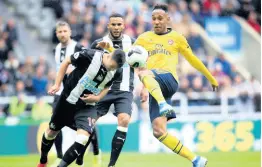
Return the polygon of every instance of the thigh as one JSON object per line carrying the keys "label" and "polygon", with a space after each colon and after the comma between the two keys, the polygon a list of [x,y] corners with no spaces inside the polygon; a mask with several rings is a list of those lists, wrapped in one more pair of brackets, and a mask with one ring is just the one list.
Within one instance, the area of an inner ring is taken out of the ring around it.
{"label": "thigh", "polygon": [[77,111],[74,117],[75,123],[77,129],[82,129],[90,133],[90,135],[93,131],[94,127],[97,117],[97,111],[95,106],[87,105],[86,107]]}
{"label": "thigh", "polygon": [[151,71],[154,73],[156,81],[159,83],[160,87],[164,97],[165,97],[166,100],[170,98],[175,94],[178,89],[178,83],[171,73],[167,72],[160,71],[154,70]]}
{"label": "thigh", "polygon": [[[159,106],[157,102],[153,96],[149,95],[149,113],[151,122],[153,122],[156,118],[161,117],[160,114],[159,110]],[[173,119],[176,118],[176,114],[175,113],[171,113],[173,114],[167,116],[167,120]],[[170,103],[170,99],[166,99],[168,103]]]}
{"label": "thigh", "polygon": [[56,131],[60,130],[65,126],[70,125],[71,122],[73,122],[73,120],[75,109],[75,105],[73,105],[67,102],[65,98],[62,95],[58,100],[53,107],[53,113],[50,121],[49,124],[50,129]]}
{"label": "thigh", "polygon": [[111,105],[113,102],[115,98],[113,93],[110,90],[107,95],[101,100],[96,104],[96,106],[98,117],[101,117],[107,114]]}
{"label": "thigh", "polygon": [[122,91],[118,91],[116,92],[115,93],[115,99],[114,103],[115,111],[114,115],[116,115],[116,116],[121,113],[125,113],[131,116],[132,112],[133,93],[131,92]]}

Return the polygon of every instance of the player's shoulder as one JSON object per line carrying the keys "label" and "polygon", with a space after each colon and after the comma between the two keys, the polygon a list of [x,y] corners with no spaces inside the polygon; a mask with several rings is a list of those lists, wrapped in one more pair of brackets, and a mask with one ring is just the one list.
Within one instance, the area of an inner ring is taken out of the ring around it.
{"label": "player's shoulder", "polygon": [[62,44],[60,43],[58,43],[55,48],[56,49],[62,48],[61,47]]}
{"label": "player's shoulder", "polygon": [[177,40],[181,40],[185,39],[184,35],[174,30],[171,30],[170,35],[174,38],[179,39]]}
{"label": "player's shoulder", "polygon": [[77,42],[75,44],[75,52],[81,51],[85,49],[86,49],[83,45]]}
{"label": "player's shoulder", "polygon": [[136,39],[126,34],[123,34],[123,40],[125,40],[125,39],[129,41],[131,41],[131,43],[134,43]]}
{"label": "player's shoulder", "polygon": [[100,39],[96,39],[95,42],[94,40],[90,46],[91,49],[98,49],[96,47],[99,42],[103,41],[103,38],[98,38]]}
{"label": "player's shoulder", "polygon": [[152,31],[147,31],[145,32],[141,34],[140,34],[138,38],[145,38],[150,36],[154,34],[154,32]]}
{"label": "player's shoulder", "polygon": [[175,30],[171,30],[170,35],[177,37],[182,37],[183,35]]}

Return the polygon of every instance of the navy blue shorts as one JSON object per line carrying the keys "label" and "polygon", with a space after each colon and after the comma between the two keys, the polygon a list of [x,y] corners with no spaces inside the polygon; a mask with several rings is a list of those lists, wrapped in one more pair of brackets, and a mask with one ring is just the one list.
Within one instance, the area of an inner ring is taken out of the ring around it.
{"label": "navy blue shorts", "polygon": [[[171,102],[171,97],[175,94],[178,89],[178,83],[171,73],[167,72],[159,72],[156,70],[152,70],[155,76],[155,80],[159,83],[161,90],[166,101],[170,104]],[[159,106],[157,102],[154,98],[154,97],[149,94],[149,109],[150,119],[152,123],[154,119],[158,117],[160,117],[159,108]],[[175,118],[176,118],[176,114],[174,112],[172,115],[168,116],[167,117],[168,120]]]}

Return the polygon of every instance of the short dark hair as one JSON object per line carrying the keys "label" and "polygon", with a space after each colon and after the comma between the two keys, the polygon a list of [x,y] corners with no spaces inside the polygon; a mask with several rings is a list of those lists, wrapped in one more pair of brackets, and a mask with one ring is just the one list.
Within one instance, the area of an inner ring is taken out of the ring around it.
{"label": "short dark hair", "polygon": [[70,29],[71,29],[70,26],[66,21],[61,20],[57,22],[56,25],[56,29],[61,26],[68,26],[69,28]]}
{"label": "short dark hair", "polygon": [[109,17],[109,19],[115,17],[119,17],[123,19],[124,19],[123,15],[122,15],[118,13],[112,13]]}
{"label": "short dark hair", "polygon": [[153,11],[159,9],[165,11],[167,14],[168,10],[168,5],[166,4],[157,4],[153,7]]}
{"label": "short dark hair", "polygon": [[112,54],[112,59],[115,60],[118,65],[119,68],[123,66],[126,61],[126,59],[125,52],[123,50],[119,49],[115,49],[113,53]]}

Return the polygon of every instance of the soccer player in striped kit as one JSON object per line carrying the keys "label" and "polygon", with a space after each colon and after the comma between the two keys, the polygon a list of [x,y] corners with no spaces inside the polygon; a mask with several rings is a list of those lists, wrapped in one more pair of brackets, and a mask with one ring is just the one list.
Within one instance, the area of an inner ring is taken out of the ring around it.
{"label": "soccer player in striped kit", "polygon": [[[111,105],[114,104],[115,112],[113,113],[116,117],[117,115],[118,123],[117,129],[114,136],[112,140],[110,161],[108,165],[109,167],[114,166],[119,156],[123,146],[125,142],[132,111],[133,94],[134,82],[134,69],[132,68],[126,63],[122,68],[123,72],[121,76],[116,80],[110,88],[108,93],[102,100],[97,103],[98,116],[101,117],[107,114]],[[125,51],[131,47],[135,40],[127,35],[123,33],[125,27],[124,23],[124,19],[122,15],[115,13],[109,16],[109,22],[107,27],[109,32],[107,35],[100,39],[98,39],[92,43],[91,48],[103,50],[99,45],[100,42],[107,43],[117,49],[121,49]],[[98,135],[94,135],[93,140]]]}
{"label": "soccer player in striped kit", "polygon": [[121,49],[117,49],[112,53],[106,53],[102,51],[89,49],[85,49],[75,53],[69,57],[65,58],[61,65],[54,85],[49,89],[48,94],[53,95],[60,90],[60,86],[65,75],[69,65],[74,64],[75,68],[67,78],[61,95],[53,109],[53,114],[48,127],[43,135],[41,145],[41,153],[40,162],[37,167],[47,167],[47,156],[53,144],[57,134],[59,133],[64,126],[67,126],[77,130],[77,133],[74,144],[67,150],[58,167],[67,167],[83,152],[91,134],[92,134],[97,117],[97,112],[95,104],[103,98],[108,92],[109,88],[118,77],[122,75],[123,70],[121,68],[125,62],[125,54]]}

